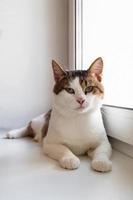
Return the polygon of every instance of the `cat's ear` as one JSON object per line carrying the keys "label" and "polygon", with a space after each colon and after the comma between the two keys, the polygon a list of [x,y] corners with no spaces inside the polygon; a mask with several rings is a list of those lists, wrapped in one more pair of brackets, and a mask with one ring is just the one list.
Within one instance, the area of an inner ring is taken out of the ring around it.
{"label": "cat's ear", "polygon": [[97,79],[97,80],[101,82],[102,78],[103,66],[103,61],[101,57],[100,57],[96,59],[91,65],[87,71],[88,73],[94,75]]}
{"label": "cat's ear", "polygon": [[52,60],[52,65],[54,76],[55,81],[57,82],[62,79],[63,76],[66,76],[66,72],[62,69],[58,63],[55,62],[57,61]]}

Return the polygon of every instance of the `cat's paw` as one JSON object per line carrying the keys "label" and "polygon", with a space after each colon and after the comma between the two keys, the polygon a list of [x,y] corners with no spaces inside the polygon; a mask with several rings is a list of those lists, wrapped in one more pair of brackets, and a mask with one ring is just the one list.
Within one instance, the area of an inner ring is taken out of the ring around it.
{"label": "cat's paw", "polygon": [[107,172],[112,170],[112,162],[108,159],[96,159],[92,160],[92,161],[91,165],[94,170],[96,171],[103,172]]}
{"label": "cat's paw", "polygon": [[63,156],[65,157],[61,158],[59,162],[60,162],[60,164],[63,168],[71,170],[76,169],[79,167],[80,163],[79,157],[78,159],[76,156]]}
{"label": "cat's paw", "polygon": [[13,139],[17,138],[17,134],[18,130],[16,128],[15,130],[9,131],[5,136],[5,138],[9,139]]}

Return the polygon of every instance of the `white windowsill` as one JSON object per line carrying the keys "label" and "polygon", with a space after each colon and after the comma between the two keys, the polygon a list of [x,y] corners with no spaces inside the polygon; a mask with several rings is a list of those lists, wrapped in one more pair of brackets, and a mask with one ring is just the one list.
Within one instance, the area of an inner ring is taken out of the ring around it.
{"label": "white windowsill", "polygon": [[115,107],[111,106],[103,105],[102,110],[103,119],[107,134],[112,137],[117,139],[130,145],[133,145],[133,110],[130,109],[120,108]]}
{"label": "white windowsill", "polygon": [[21,138],[23,139],[10,140],[0,139],[0,157],[1,161],[0,168],[0,185],[1,191],[0,195],[2,200],[12,200],[17,199],[21,200],[28,199],[36,200],[34,199],[45,200],[43,199],[52,200],[89,200],[87,199],[96,200],[102,200],[123,199],[132,200],[133,194],[132,186],[133,184],[133,175],[132,171],[133,167],[133,160],[127,156],[113,149],[113,154],[112,158],[113,164],[113,170],[108,173],[101,173],[95,172],[91,169],[90,164],[90,160],[86,157],[80,157],[81,163],[79,169],[70,171],[60,168],[57,162],[47,157],[43,154],[42,149],[39,144],[27,138]]}
{"label": "white windowsill", "polygon": [[129,157],[133,159],[133,145],[131,145],[116,139],[111,137],[109,137],[109,140],[112,146],[112,148],[116,150]]}

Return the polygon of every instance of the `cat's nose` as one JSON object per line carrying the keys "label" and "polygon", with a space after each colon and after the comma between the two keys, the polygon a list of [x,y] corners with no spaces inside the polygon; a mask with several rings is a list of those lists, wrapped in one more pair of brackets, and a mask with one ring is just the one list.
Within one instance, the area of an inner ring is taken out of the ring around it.
{"label": "cat's nose", "polygon": [[85,102],[85,99],[81,98],[78,98],[76,101],[81,105]]}

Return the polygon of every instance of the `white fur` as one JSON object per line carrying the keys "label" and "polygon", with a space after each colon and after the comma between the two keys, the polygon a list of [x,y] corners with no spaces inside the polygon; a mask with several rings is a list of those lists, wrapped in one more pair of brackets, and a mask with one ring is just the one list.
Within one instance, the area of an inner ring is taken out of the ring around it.
{"label": "white fur", "polygon": [[45,119],[44,114],[41,115],[33,119],[31,123],[31,127],[35,134],[34,139],[35,141],[40,142],[42,141],[42,129],[45,123]]}
{"label": "white fur", "polygon": [[22,127],[22,128],[9,131],[6,136],[6,138],[7,138],[11,139],[24,137],[27,129],[27,127]]}
{"label": "white fur", "polygon": [[[71,83],[70,87],[74,89],[75,94],[70,94],[64,90],[59,93],[58,95],[54,94],[53,105],[47,136],[43,140],[43,149],[44,153],[54,159],[59,161],[60,165],[64,168],[70,169],[74,169],[78,168],[80,164],[80,160],[75,155],[81,155],[87,153],[92,159],[92,169],[99,171],[107,171],[111,170],[112,164],[110,160],[111,152],[111,147],[108,141],[105,130],[103,124],[100,108],[101,106],[101,99],[95,95],[91,93],[85,95],[81,87],[79,82],[79,78],[75,78]],[[42,115],[32,120],[31,126],[35,133],[35,139],[41,142],[42,136],[41,131],[43,126],[45,122],[44,115]],[[85,101],[82,109],[76,99],[82,97]],[[13,138],[13,131],[8,133],[8,138]],[[16,130],[14,130],[14,135],[16,138]],[[18,134],[19,136],[22,134]]]}

